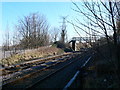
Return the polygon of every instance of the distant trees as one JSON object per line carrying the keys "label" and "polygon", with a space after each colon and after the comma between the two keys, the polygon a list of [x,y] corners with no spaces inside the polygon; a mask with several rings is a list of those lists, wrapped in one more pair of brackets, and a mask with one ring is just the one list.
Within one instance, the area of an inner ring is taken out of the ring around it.
{"label": "distant trees", "polygon": [[13,32],[12,33],[8,25],[7,26],[5,32],[4,36],[3,34],[3,38],[2,51],[4,56],[2,57],[5,58],[9,56],[13,56],[11,55],[18,53],[16,51],[18,50],[20,46],[19,43],[20,39],[17,31],[16,30]]}
{"label": "distant trees", "polygon": [[[64,38],[63,42],[64,40],[65,42],[66,31],[65,31],[66,27],[62,26],[62,30],[59,30],[61,29],[55,27],[51,29],[49,29],[49,25],[47,20],[44,15],[37,13],[32,13],[19,19],[17,25],[16,23],[15,27],[13,31],[15,31],[9,34],[9,30],[7,30],[6,34],[5,32],[5,37],[3,45],[3,51],[7,51],[7,50],[11,51],[12,49],[12,53],[18,53],[15,51],[22,50],[36,48],[43,46],[46,46],[50,44],[50,42],[52,43],[57,41],[61,41],[60,34],[61,33],[62,38]],[[11,36],[10,38],[10,34],[12,34]],[[8,26],[7,29],[9,29]],[[64,30],[65,32],[63,32]],[[63,35],[64,33],[64,37]]]}
{"label": "distant trees", "polygon": [[2,46],[2,51],[4,56],[3,56],[5,59],[6,55],[5,51],[7,51],[9,50],[9,46],[8,41],[9,33],[7,33],[6,35],[5,33],[5,38],[3,43]]}
{"label": "distant trees", "polygon": [[16,27],[20,34],[22,39],[21,38],[20,44],[21,44],[23,48],[36,48],[40,46],[48,45],[49,41],[49,37],[48,32],[49,26],[47,21],[45,17],[45,16],[42,15],[38,13],[31,13],[30,15],[26,16],[24,16],[24,18],[19,20],[17,25],[16,26]]}
{"label": "distant trees", "polygon": [[56,42],[59,38],[60,31],[59,28],[55,27],[51,29],[51,38],[52,42]]}
{"label": "distant trees", "polygon": [[4,37],[3,38],[4,42],[3,40],[3,44],[2,47],[3,45],[2,50],[5,51],[6,51],[10,49],[9,47],[10,43],[10,37],[8,24],[7,26]]}

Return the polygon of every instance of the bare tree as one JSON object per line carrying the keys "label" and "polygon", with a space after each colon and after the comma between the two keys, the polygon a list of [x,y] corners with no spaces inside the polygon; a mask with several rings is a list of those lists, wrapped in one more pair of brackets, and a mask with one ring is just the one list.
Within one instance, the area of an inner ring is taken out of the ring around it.
{"label": "bare tree", "polygon": [[49,38],[48,31],[49,26],[45,17],[46,16],[41,15],[37,13],[33,13],[27,16],[24,16],[24,18],[19,20],[18,25],[16,25],[17,29],[19,32],[22,38],[21,43],[20,41],[21,45],[23,45],[24,48],[34,48],[45,45],[49,43],[48,36]]}
{"label": "bare tree", "polygon": [[10,41],[9,28],[8,24],[6,30],[6,32],[5,33],[3,46],[3,50],[8,51],[9,50],[10,42]]}
{"label": "bare tree", "polygon": [[2,51],[4,54],[4,58],[6,58],[7,54],[6,56],[6,51],[10,50],[10,35],[9,31],[10,33],[9,25],[7,24],[5,33],[3,39],[4,40],[2,46]]}
{"label": "bare tree", "polygon": [[117,36],[118,40],[118,44],[120,44],[120,2],[117,2],[116,4],[117,12],[118,12],[116,16],[117,17],[116,24],[117,30],[117,34],[118,38]]}
{"label": "bare tree", "polygon": [[[89,0],[84,0],[84,1],[81,7],[77,4],[73,2],[73,3],[76,8],[77,9],[73,9],[74,11],[83,16],[83,18],[87,20],[87,23],[82,23],[80,19],[76,18],[77,19],[73,20],[77,22],[77,24],[72,23],[74,22],[69,21],[69,23],[70,23],[77,28],[81,30],[87,34],[89,35],[93,35],[86,30],[82,27],[90,28],[87,30],[91,29],[92,31],[95,35],[94,35],[96,38],[96,34],[98,36],[105,36],[109,47],[109,43],[112,41],[114,41],[115,50],[116,58],[116,59],[118,63],[116,64],[115,62],[115,67],[117,64],[117,73],[120,80],[120,75],[119,71],[120,65],[119,55],[117,39],[117,29],[116,24],[117,16],[120,17],[120,13],[119,11],[117,2],[114,1],[112,2],[109,0],[105,2],[101,0],[98,2],[94,2],[91,0],[93,2],[87,1]],[[112,39],[108,33],[108,31],[114,32],[113,33],[113,37]],[[89,23],[90,23],[90,25],[86,24]],[[88,22],[89,21],[91,22]]]}

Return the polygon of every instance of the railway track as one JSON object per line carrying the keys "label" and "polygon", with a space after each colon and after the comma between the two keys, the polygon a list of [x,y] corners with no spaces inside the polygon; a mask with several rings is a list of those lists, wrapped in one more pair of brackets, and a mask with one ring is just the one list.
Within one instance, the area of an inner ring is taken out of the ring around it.
{"label": "railway track", "polygon": [[[16,88],[22,86],[23,86],[22,89],[33,89],[45,80],[46,80],[54,75],[59,72],[70,66],[80,60],[81,58],[82,57],[81,53],[77,52],[78,53],[67,54],[59,57],[53,58],[49,60],[46,59],[46,62],[42,63],[38,62],[40,63],[40,65],[38,63],[38,66],[35,66],[33,67],[35,71],[25,75],[20,78],[19,78],[16,80],[14,80],[10,82],[3,85],[4,90],[5,89],[8,89],[9,87]],[[50,71],[50,72],[46,74],[41,76],[39,75],[41,72],[41,71],[43,72],[47,70],[48,69],[52,69],[52,67],[54,67],[57,69]],[[26,84],[23,82],[26,81],[26,77],[28,81],[29,82],[33,81],[33,82],[26,85],[23,84]],[[19,85],[14,87],[14,84],[18,83],[20,81],[24,81],[22,82],[21,83],[21,85],[17,84]],[[36,74],[38,74],[39,77],[38,77],[34,80]],[[41,66],[39,65],[45,66],[45,67],[41,68],[43,69],[38,68]],[[51,62],[52,60],[56,62],[53,63]],[[84,58],[86,56],[84,55],[83,55]],[[34,77],[33,79],[30,77]],[[60,63],[63,62],[65,63]],[[57,65],[58,64],[60,65]]]}
{"label": "railway track", "polygon": [[[79,60],[79,58],[80,60],[82,56],[76,58],[74,58],[76,59],[72,61],[65,65],[53,72],[49,74],[43,78],[39,79],[38,81],[33,83],[26,87],[26,89],[34,89],[40,85],[41,83],[50,78],[54,76],[56,73],[61,71],[72,64],[73,64]],[[88,55],[86,56],[87,58],[86,57],[87,61],[86,60],[82,66],[86,66],[85,65],[91,57],[91,55]],[[62,84],[62,83],[61,82],[61,84]]]}
{"label": "railway track", "polygon": [[54,71],[43,78],[39,79],[37,82],[33,83],[25,88],[28,89],[32,89],[36,87],[36,85],[37,85],[43,81],[49,78],[53,75],[60,71],[68,66],[72,64],[80,58],[82,57],[77,57],[75,60],[71,61],[65,65]]}
{"label": "railway track", "polygon": [[0,74],[0,78],[2,78],[3,82],[2,80],[2,84],[3,86],[7,84],[15,81],[18,80],[25,78],[29,76],[31,76],[35,74],[36,73],[38,73],[45,70],[46,69],[47,69],[55,65],[65,61],[69,59],[75,55],[72,55],[76,53],[65,53],[67,54],[59,55],[55,56],[42,59],[35,60],[26,62],[18,65],[16,65],[9,67],[3,69],[2,72],[3,72],[1,76]]}

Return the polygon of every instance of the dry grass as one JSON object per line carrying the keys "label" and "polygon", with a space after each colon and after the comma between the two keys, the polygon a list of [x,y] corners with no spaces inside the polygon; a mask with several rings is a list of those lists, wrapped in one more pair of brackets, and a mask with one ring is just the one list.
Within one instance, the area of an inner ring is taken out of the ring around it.
{"label": "dry grass", "polygon": [[27,51],[21,54],[12,55],[11,57],[5,58],[1,60],[3,62],[0,62],[0,64],[7,66],[12,64],[16,64],[26,61],[38,58],[48,57],[48,56],[60,54],[64,52],[64,51],[58,48],[54,47],[43,47],[33,50]]}

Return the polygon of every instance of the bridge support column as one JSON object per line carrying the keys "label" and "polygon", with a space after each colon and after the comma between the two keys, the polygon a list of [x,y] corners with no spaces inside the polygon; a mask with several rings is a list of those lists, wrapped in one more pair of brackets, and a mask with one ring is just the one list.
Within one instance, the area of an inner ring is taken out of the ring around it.
{"label": "bridge support column", "polygon": [[72,48],[75,52],[75,41],[72,41]]}

